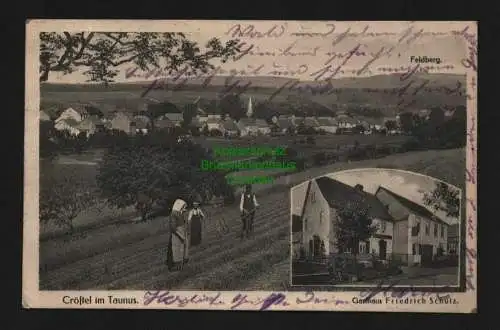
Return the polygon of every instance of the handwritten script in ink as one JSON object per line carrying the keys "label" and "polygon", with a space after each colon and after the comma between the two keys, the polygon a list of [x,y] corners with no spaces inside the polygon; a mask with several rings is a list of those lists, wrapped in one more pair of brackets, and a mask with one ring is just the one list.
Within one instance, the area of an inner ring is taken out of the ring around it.
{"label": "handwritten script in ink", "polygon": [[[265,27],[259,24],[233,24],[219,37],[235,39],[239,42],[240,52],[233,60],[231,66],[217,65],[207,72],[194,73],[187,64],[175,73],[159,68],[144,73],[137,68],[129,68],[125,74],[125,78],[155,78],[152,82],[144,86],[143,97],[156,90],[169,90],[176,91],[196,89],[207,89],[215,92],[221,97],[230,94],[241,94],[259,91],[266,88],[250,77],[277,77],[286,79],[276,80],[270,93],[267,101],[271,101],[281,95],[299,94],[316,95],[330,95],[345,92],[335,84],[335,79],[343,77],[361,77],[399,73],[404,75],[408,73],[438,73],[456,69],[461,65],[476,68],[475,36],[466,29],[436,32],[410,25],[398,31],[383,31],[367,24],[360,29],[332,22],[312,25],[303,24],[295,25],[285,22]],[[422,42],[426,38],[458,35],[463,37],[470,45],[469,53],[464,55],[463,60],[458,59],[454,62],[444,59],[443,65],[432,65],[420,64],[417,68],[408,61],[412,47]],[[417,94],[431,91],[440,93],[426,81],[419,81],[410,79],[404,87],[398,89],[398,94],[405,91],[414,98]],[[414,99],[402,100],[395,107],[403,109],[415,106]],[[406,64],[391,65],[391,60],[386,59],[393,59]],[[375,88],[377,93],[385,93],[384,88]],[[222,84],[218,77],[225,77]],[[272,47],[266,40],[272,40]]]}
{"label": "handwritten script in ink", "polygon": [[236,293],[231,300],[225,300],[220,292],[210,293],[206,292],[198,294],[186,295],[169,291],[146,291],[142,302],[145,306],[156,305],[172,306],[182,308],[194,305],[201,305],[205,307],[214,306],[221,306],[226,307],[232,310],[245,309],[264,311],[270,309],[274,306],[279,307],[289,307],[293,305],[299,305],[303,306],[310,305],[319,305],[327,307],[332,307],[349,304],[349,302],[330,295],[326,297],[317,297],[314,292],[305,292],[290,302],[286,292],[273,292],[263,297],[252,297],[246,293]]}
{"label": "handwritten script in ink", "polygon": [[453,289],[449,286],[444,286],[440,287],[443,292],[425,292],[419,291],[418,287],[409,286],[401,287],[397,287],[400,281],[395,281],[383,280],[378,283],[376,287],[365,290],[360,292],[358,297],[363,300],[368,301],[373,298],[379,296],[402,299],[408,297],[412,298],[429,297],[434,297],[439,300],[439,299],[443,299],[450,298],[451,294],[448,292],[444,292],[444,291]]}

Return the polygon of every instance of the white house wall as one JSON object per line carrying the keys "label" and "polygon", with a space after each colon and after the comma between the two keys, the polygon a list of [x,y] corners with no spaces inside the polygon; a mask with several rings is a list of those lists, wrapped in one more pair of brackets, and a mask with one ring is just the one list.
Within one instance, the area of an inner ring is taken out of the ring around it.
{"label": "white house wall", "polygon": [[76,120],[74,121],[80,122],[83,120],[82,115],[75,110],[71,108],[64,110],[61,114],[55,121],[56,123],[62,120],[71,119]]}
{"label": "white house wall", "polygon": [[[394,223],[393,238],[393,253],[397,255],[407,255],[411,254],[411,250],[408,250],[408,242],[409,238],[408,237],[409,233],[408,228],[408,221],[398,221]],[[411,236],[411,231],[410,234]]]}
{"label": "white house wall", "polygon": [[63,121],[58,121],[54,126],[55,129],[59,131],[67,131],[72,135],[78,135],[80,132],[80,130],[70,125]]}
{"label": "white house wall", "polygon": [[337,132],[337,127],[331,126],[320,126],[319,128],[324,131],[329,133],[334,134]]}
{"label": "white house wall", "polygon": [[[413,244],[424,245],[432,245],[433,249],[433,256],[435,256],[440,245],[443,249],[443,253],[446,254],[447,248],[447,226],[441,223],[424,217],[411,214],[408,219],[409,224],[408,235],[408,254],[413,256]],[[411,236],[411,228],[415,226],[417,222],[420,222],[420,230],[418,236]],[[414,258],[414,262],[419,262],[420,260],[419,250],[417,247],[415,255],[419,257]],[[438,224],[438,229],[437,236],[434,236],[434,226]],[[426,233],[426,226],[429,226],[429,234]],[[443,227],[443,237],[441,237],[441,227]]]}
{"label": "white house wall", "polygon": [[311,255],[311,251],[309,251],[309,241],[312,240],[314,235],[318,235],[320,239],[324,242],[325,247],[325,251],[327,255],[330,253],[329,241],[330,225],[329,206],[326,200],[323,196],[315,180],[311,180],[309,193],[306,197],[309,199],[305,201],[303,219],[303,245],[307,255]]}

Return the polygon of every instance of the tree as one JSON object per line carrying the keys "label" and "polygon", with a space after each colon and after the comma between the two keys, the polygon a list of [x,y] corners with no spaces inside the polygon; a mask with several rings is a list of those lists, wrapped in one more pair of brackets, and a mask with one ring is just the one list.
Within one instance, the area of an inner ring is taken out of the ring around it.
{"label": "tree", "polygon": [[397,128],[397,124],[396,121],[392,120],[388,120],[385,122],[385,126],[388,132],[389,132],[396,129]]}
{"label": "tree", "polygon": [[183,109],[183,113],[182,111],[183,117],[183,121],[182,123],[183,127],[189,127],[191,124],[194,117],[196,117],[197,111],[197,106],[194,104],[186,104]]}
{"label": "tree", "polygon": [[458,218],[460,210],[460,190],[449,185],[443,182],[437,182],[435,187],[433,191],[429,193],[424,193],[424,204],[431,207],[436,211],[440,211],[445,212],[447,216],[454,217]]}
{"label": "tree", "polygon": [[58,147],[52,140],[54,136],[54,125],[52,121],[41,121],[40,124],[40,153],[40,157],[44,159],[52,159],[56,156]]}
{"label": "tree", "polygon": [[202,135],[208,137],[210,134],[210,132],[207,124],[205,122],[202,127]]}
{"label": "tree", "polygon": [[67,74],[80,70],[92,82],[101,82],[107,85],[115,79],[119,72],[118,68],[127,63],[136,66],[129,74],[136,70],[148,71],[155,70],[161,70],[167,73],[177,72],[184,69],[187,73],[206,72],[214,66],[209,62],[218,57],[223,62],[235,57],[240,52],[238,40],[230,40],[223,44],[216,38],[209,40],[205,46],[206,50],[202,51],[198,44],[190,40],[182,33],[158,33],[146,32],[142,33],[114,32],[80,32],[76,33],[64,32],[41,32],[40,37],[40,50],[39,65],[40,82],[48,81],[50,73],[56,72]]}
{"label": "tree", "polygon": [[222,114],[228,114],[233,119],[237,121],[246,116],[246,113],[241,99],[238,94],[228,94],[221,99],[219,103],[219,108]]}
{"label": "tree", "polygon": [[431,109],[429,116],[429,121],[432,126],[435,127],[441,126],[445,120],[444,110],[438,107],[435,107]]}
{"label": "tree", "polygon": [[143,206],[157,205],[162,207],[165,211],[169,211],[176,198],[182,198],[188,202],[198,199],[202,201],[207,201],[213,196],[226,196],[230,191],[223,172],[203,171],[201,167],[202,161],[211,159],[203,147],[188,141],[179,144],[171,135],[155,132],[129,142],[126,146],[113,148],[106,154],[100,166],[97,181],[103,197],[112,205],[121,208],[134,205],[141,213],[144,219],[147,212],[143,211]]}
{"label": "tree", "polygon": [[368,214],[369,209],[361,205],[364,203],[351,202],[347,202],[345,206],[341,207],[338,211],[338,219],[336,235],[336,242],[337,248],[341,251],[345,251],[346,249],[350,249],[355,257],[357,256],[360,242],[368,240],[377,230],[377,226],[372,225],[372,219]]}
{"label": "tree", "polygon": [[401,130],[406,133],[410,133],[412,132],[414,128],[413,115],[411,112],[404,112],[399,115],[400,120]]}
{"label": "tree", "polygon": [[49,173],[41,178],[40,189],[40,204],[39,208],[40,214],[40,221],[44,222],[55,221],[56,225],[67,227],[70,233],[74,232],[73,220],[83,211],[95,204],[94,194],[86,188],[84,182],[79,181],[73,174],[56,176]]}

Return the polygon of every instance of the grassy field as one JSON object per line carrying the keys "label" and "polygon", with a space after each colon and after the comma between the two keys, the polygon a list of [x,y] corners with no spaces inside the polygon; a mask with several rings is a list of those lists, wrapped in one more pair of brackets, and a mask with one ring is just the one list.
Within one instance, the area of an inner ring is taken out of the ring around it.
{"label": "grassy field", "polygon": [[[156,218],[147,223],[129,223],[99,228],[83,237],[78,237],[69,242],[59,239],[40,242],[40,286],[41,290],[70,289],[180,289],[235,290],[247,288],[258,290],[286,290],[289,282],[290,220],[289,188],[310,178],[340,170],[369,167],[397,168],[419,172],[444,180],[460,187],[464,187],[465,153],[463,149],[451,150],[414,152],[394,155],[384,158],[348,163],[339,163],[319,168],[313,168],[278,179],[273,185],[263,185],[256,188],[261,206],[256,216],[254,237],[243,241],[239,240],[240,218],[236,205],[220,208],[210,208],[206,210],[208,216],[202,244],[192,249],[189,262],[182,272],[168,272],[165,263],[168,230],[165,226],[166,218]],[[224,221],[229,228],[229,232],[219,232],[219,221]]]}

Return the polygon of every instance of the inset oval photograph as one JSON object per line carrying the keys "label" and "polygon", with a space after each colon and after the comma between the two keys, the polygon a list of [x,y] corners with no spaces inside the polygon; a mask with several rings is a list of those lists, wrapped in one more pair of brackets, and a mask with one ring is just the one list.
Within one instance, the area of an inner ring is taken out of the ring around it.
{"label": "inset oval photograph", "polygon": [[336,172],[307,181],[291,189],[292,229],[292,285],[305,286],[368,286],[377,285],[382,281],[389,281],[394,286],[429,287],[454,287],[459,285],[460,218],[462,193],[459,188],[431,177],[412,172],[392,169],[371,168]]}

